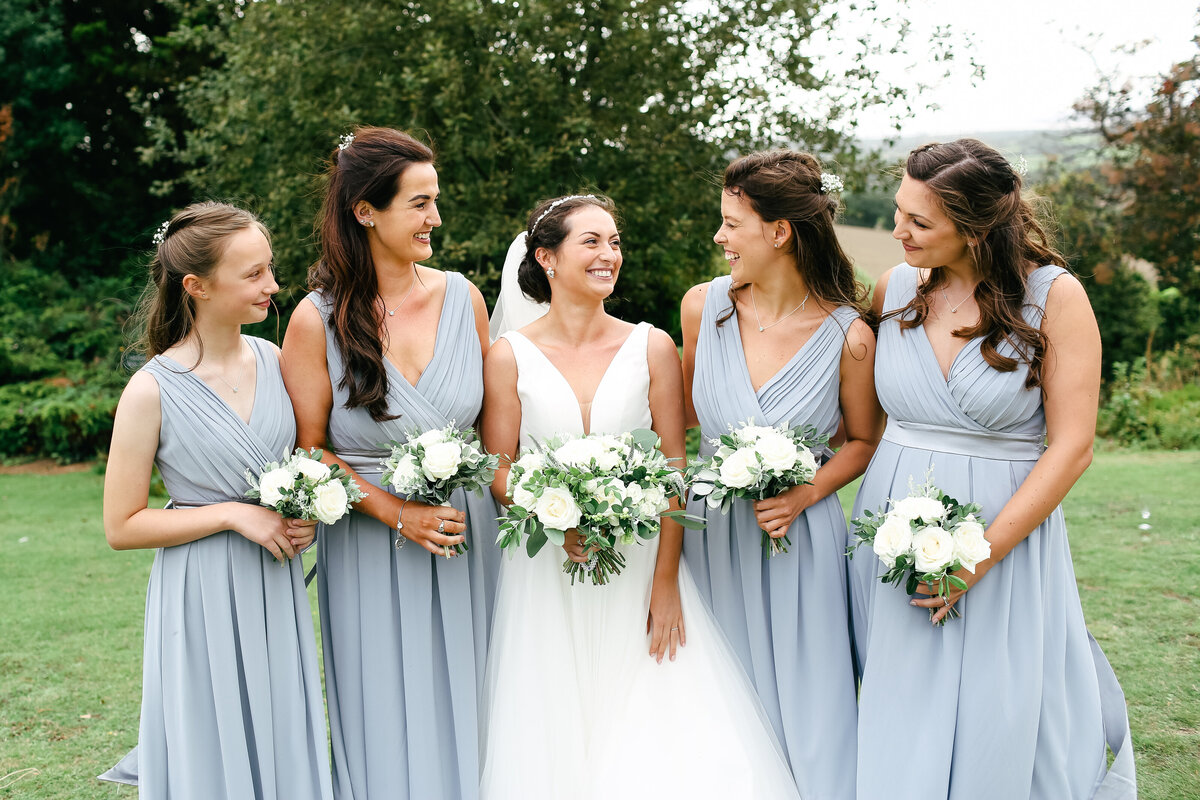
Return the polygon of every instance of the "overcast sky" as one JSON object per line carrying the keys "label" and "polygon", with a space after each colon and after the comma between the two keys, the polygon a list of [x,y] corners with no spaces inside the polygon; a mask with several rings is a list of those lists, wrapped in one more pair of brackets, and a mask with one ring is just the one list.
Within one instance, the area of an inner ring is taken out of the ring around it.
{"label": "overcast sky", "polygon": [[[926,95],[941,107],[938,111],[920,111],[903,123],[902,136],[1070,127],[1071,105],[1098,79],[1099,69],[1132,78],[1163,73],[1172,63],[1190,58],[1196,52],[1197,12],[1200,0],[1013,0],[910,0],[908,14],[914,33],[909,52],[920,52],[920,42],[936,24],[947,24],[973,43],[972,54],[986,70],[984,78],[972,87],[965,69]],[[885,115],[860,116],[860,135],[867,137],[889,134]],[[1113,53],[1115,47],[1149,40],[1135,55]]]}

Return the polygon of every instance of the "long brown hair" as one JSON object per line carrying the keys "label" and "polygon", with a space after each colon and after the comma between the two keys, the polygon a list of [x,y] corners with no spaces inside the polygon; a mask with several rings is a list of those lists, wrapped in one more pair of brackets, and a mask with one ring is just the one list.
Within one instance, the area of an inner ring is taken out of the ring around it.
{"label": "long brown hair", "polygon": [[135,326],[141,330],[135,347],[151,359],[187,338],[195,325],[195,301],[183,286],[183,278],[190,274],[207,280],[220,261],[232,234],[256,226],[270,242],[270,233],[252,212],[224,203],[210,201],[193,204],[176,213],[156,234],[156,247],[149,264],[149,281],[135,317]]}
{"label": "long brown hair", "polygon": [[355,130],[352,140],[333,149],[327,172],[328,185],[317,223],[321,258],[309,269],[309,286],[326,292],[332,302],[330,326],[345,368],[338,385],[349,393],[346,408],[365,407],[376,422],[395,417],[387,413],[388,384],[381,335],[384,314],[380,308],[377,279],[365,229],[355,217],[354,206],[364,200],[380,211],[388,208],[398,192],[403,173],[413,164],[432,164],[435,156],[431,148],[404,132],[388,128],[366,127]]}
{"label": "long brown hair", "polygon": [[[999,343],[1007,340],[1030,369],[1026,388],[1041,386],[1043,363],[1048,341],[1041,329],[1029,324],[1023,317],[1029,272],[1038,266],[1050,264],[1066,267],[1065,261],[1053,246],[1035,211],[1036,198],[1022,196],[1022,177],[1000,153],[976,139],[961,139],[947,143],[930,143],[910,152],[904,169],[908,176],[925,184],[959,233],[977,242],[969,251],[980,279],[973,293],[981,315],[976,325],[953,330],[953,336],[968,339],[982,336],[981,354],[991,367],[1004,373],[1016,370],[1020,361],[999,353]],[[906,307],[884,314],[884,320],[899,315],[902,330],[921,326],[929,314],[933,295],[947,283],[946,272],[934,269]]]}
{"label": "long brown hair", "polygon": [[[852,263],[837,239],[834,223],[839,207],[838,199],[823,189],[821,164],[810,154],[788,150],[775,150],[748,154],[732,162],[724,173],[723,190],[746,199],[759,217],[766,222],[787,221],[793,232],[786,252],[793,257],[795,266],[813,297],[825,306],[852,306],[869,321],[868,289],[856,277]],[[729,289],[731,308],[715,321],[719,327],[732,316],[737,294],[744,288],[745,284]]]}

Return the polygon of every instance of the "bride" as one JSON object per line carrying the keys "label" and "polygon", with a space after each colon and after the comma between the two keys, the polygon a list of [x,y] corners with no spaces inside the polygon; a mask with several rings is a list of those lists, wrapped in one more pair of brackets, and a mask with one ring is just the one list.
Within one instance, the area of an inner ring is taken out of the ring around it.
{"label": "bride", "polygon": [[[585,798],[797,798],[796,787],[750,683],[699,597],[694,582],[680,558],[683,530],[664,518],[660,537],[623,548],[627,567],[607,585],[573,584],[561,569],[563,554],[547,545],[533,559],[520,552],[503,560],[483,697],[481,798],[485,800]],[[534,304],[504,292],[498,309],[505,319],[534,320],[502,335],[488,353],[484,368],[483,439],[488,451],[515,456],[519,448],[557,434],[617,433],[645,427],[657,431],[668,458],[684,455],[681,364],[671,337],[646,323],[634,325],[609,316],[602,307],[620,274],[622,255],[611,200],[585,194],[544,202],[531,214],[523,248],[515,243],[504,269],[507,287],[515,269],[520,289]],[[586,561],[579,539],[569,531],[563,548],[572,560]],[[507,469],[503,463],[492,489],[504,504]]]}

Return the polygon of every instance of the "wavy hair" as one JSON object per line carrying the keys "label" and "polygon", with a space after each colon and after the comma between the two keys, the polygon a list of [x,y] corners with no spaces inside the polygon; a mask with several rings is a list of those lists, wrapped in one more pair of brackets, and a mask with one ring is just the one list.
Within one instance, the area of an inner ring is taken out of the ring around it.
{"label": "wavy hair", "polygon": [[[840,201],[822,190],[822,168],[817,159],[810,154],[788,150],[774,150],[749,154],[734,161],[725,169],[722,190],[747,200],[754,211],[765,222],[788,221],[793,231],[786,250],[812,296],[825,306],[853,306],[868,323],[871,318],[867,287],[857,279],[851,260],[841,247],[834,228]],[[715,321],[718,328],[732,316],[738,293],[746,287],[746,283],[729,289],[730,308]]]}
{"label": "wavy hair", "polygon": [[383,352],[383,313],[380,307],[377,278],[365,228],[355,218],[354,206],[364,200],[380,211],[389,207],[398,192],[403,173],[413,164],[434,164],[434,150],[405,132],[387,128],[365,127],[356,130],[352,139],[334,149],[326,172],[327,188],[317,222],[320,258],[308,271],[309,286],[326,292],[333,303],[329,325],[345,368],[338,385],[348,392],[346,408],[365,407],[376,422],[395,418],[387,413],[388,382]]}
{"label": "wavy hair", "polygon": [[[134,319],[139,333],[135,347],[150,359],[186,339],[195,327],[195,301],[183,286],[183,279],[190,274],[202,279],[209,279],[224,254],[230,238],[237,232],[256,226],[270,242],[270,232],[253,213],[226,203],[209,201],[192,204],[175,214],[160,231],[161,238],[149,262],[149,281]],[[199,350],[202,357],[203,342]]]}
{"label": "wavy hair", "polygon": [[[954,336],[967,339],[982,337],[981,352],[990,367],[1002,372],[1015,371],[1021,359],[1030,365],[1026,388],[1040,387],[1048,339],[1041,330],[1023,317],[1029,271],[1047,263],[1067,267],[1038,218],[1036,197],[1022,195],[1022,177],[1000,153],[978,140],[966,138],[947,143],[928,143],[911,151],[904,166],[906,175],[925,184],[959,233],[977,243],[968,249],[980,279],[973,293],[981,315],[977,324],[952,331]],[[885,320],[899,315],[902,330],[921,326],[929,314],[933,296],[948,281],[944,270],[932,270],[928,279],[918,287],[917,293],[906,306],[883,315]],[[998,350],[1002,341],[1009,341],[1019,358],[1008,357]]]}
{"label": "wavy hair", "polygon": [[586,194],[547,199],[538,204],[529,216],[526,229],[526,253],[518,269],[518,285],[523,293],[535,302],[550,303],[551,287],[544,270],[537,261],[535,255],[538,248],[545,248],[554,252],[562,243],[568,234],[567,220],[574,211],[586,206],[593,206],[603,209],[619,224],[615,203],[606,196],[598,194]]}

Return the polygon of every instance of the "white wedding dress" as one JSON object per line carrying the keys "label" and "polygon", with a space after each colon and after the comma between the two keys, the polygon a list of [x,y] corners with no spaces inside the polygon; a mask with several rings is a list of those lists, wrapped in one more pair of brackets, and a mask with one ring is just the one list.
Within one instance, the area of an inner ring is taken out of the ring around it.
{"label": "white wedding dress", "polygon": [[[646,626],[658,539],[623,548],[627,567],[606,586],[572,585],[561,568],[565,552],[549,543],[532,560],[522,551],[503,559],[486,675],[482,717],[481,800],[598,800],[602,798],[710,798],[714,800],[798,798],[795,784],[766,717],[738,661],[703,603],[685,564],[680,563],[679,584],[687,641],[674,662],[657,663],[651,656]],[[583,434],[582,416],[573,389],[543,353],[519,332],[507,332],[518,366],[517,387],[522,409],[520,446],[558,434]],[[615,433],[651,427],[647,349],[649,324],[638,324],[611,362],[598,387],[591,406],[591,432]]]}

